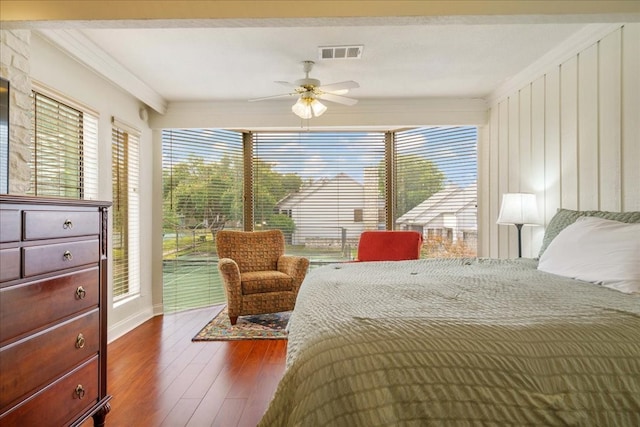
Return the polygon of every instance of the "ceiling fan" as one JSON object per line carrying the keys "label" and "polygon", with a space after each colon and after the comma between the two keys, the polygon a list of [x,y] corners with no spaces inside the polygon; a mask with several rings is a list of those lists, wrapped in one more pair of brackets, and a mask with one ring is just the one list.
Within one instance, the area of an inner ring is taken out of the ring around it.
{"label": "ceiling fan", "polygon": [[350,89],[358,88],[359,84],[354,81],[345,81],[326,85],[322,85],[318,79],[310,78],[309,74],[315,62],[308,60],[302,62],[303,70],[306,74],[305,78],[297,80],[293,83],[282,81],[275,81],[279,84],[294,89],[291,92],[282,94],[258,98],[250,99],[250,102],[294,96],[298,96],[298,100],[292,107],[292,111],[302,119],[308,119],[322,115],[328,108],[319,101],[322,100],[350,106],[355,105],[358,101],[355,99],[344,96]]}

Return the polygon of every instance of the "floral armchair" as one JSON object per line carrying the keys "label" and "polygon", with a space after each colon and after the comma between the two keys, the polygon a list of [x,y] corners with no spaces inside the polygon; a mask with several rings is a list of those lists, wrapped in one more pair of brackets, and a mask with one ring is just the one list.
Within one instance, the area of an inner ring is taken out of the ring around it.
{"label": "floral armchair", "polygon": [[309,260],[305,257],[285,255],[285,243],[283,233],[279,230],[252,232],[221,230],[216,235],[217,250],[219,258],[218,268],[224,283],[228,306],[228,313],[232,325],[236,324],[238,316],[280,312],[293,310],[299,288],[308,270]]}

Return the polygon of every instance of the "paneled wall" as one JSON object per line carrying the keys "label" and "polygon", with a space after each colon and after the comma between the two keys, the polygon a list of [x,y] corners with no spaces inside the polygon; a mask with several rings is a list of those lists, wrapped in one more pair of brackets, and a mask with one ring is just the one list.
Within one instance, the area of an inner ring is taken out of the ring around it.
{"label": "paneled wall", "polygon": [[[532,192],[536,194],[541,222],[547,224],[558,208],[586,210],[640,211],[640,23],[624,25],[501,100],[490,106],[489,123],[482,131],[479,146],[479,205],[480,255],[504,258],[517,256],[517,236],[515,226],[496,225],[503,192]],[[537,257],[544,233],[544,226],[523,228],[523,257]]]}

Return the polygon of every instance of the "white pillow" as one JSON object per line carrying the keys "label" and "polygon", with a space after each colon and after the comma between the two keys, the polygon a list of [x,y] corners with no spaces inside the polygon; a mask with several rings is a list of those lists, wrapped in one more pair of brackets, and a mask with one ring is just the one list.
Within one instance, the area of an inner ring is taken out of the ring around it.
{"label": "white pillow", "polygon": [[599,284],[626,293],[640,293],[640,224],[631,224],[594,217],[581,217],[561,231],[551,242],[540,258],[538,268],[539,270],[558,275]]}

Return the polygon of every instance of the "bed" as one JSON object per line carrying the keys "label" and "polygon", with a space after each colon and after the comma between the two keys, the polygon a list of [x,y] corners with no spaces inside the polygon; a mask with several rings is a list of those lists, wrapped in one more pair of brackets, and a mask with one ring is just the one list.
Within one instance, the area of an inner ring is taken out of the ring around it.
{"label": "bed", "polygon": [[621,293],[618,289],[541,271],[537,259],[502,260],[478,259],[424,260],[351,263],[324,266],[311,271],[303,283],[289,325],[289,338],[285,373],[259,426],[490,425],[521,425],[640,426],[640,293]]}

